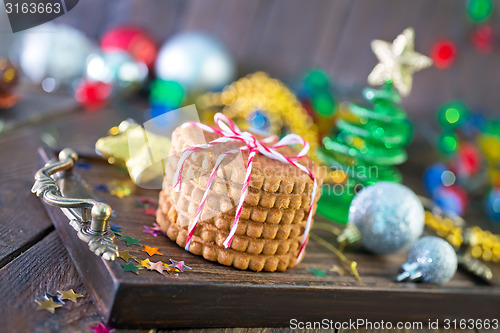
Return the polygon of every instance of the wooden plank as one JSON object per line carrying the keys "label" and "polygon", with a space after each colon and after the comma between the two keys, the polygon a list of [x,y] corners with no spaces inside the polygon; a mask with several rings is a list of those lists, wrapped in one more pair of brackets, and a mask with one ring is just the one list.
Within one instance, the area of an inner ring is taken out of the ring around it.
{"label": "wooden plank", "polygon": [[[467,316],[493,316],[500,301],[500,289],[478,284],[460,271],[446,286],[437,286],[394,282],[394,277],[405,260],[405,254],[399,254],[379,257],[360,252],[349,252],[347,257],[357,261],[362,281],[357,281],[350,276],[339,276],[329,271],[333,264],[338,264],[337,259],[312,240],[308,247],[308,253],[301,265],[284,273],[258,273],[233,269],[209,262],[200,257],[192,255],[163,237],[155,237],[143,233],[143,226],[152,224],[156,219],[152,216],[145,216],[141,209],[135,205],[137,198],[148,198],[156,201],[158,192],[136,188],[131,196],[120,199],[105,193],[95,193],[114,208],[116,216],[112,221],[123,226],[123,235],[141,239],[142,244],[158,247],[165,256],[155,258],[166,262],[170,258],[184,261],[194,269],[174,277],[165,278],[154,272],[141,271],[139,276],[123,271],[118,262],[106,262],[93,255],[82,242],[77,239],[65,216],[57,209],[46,206],[68,250],[90,291],[94,294],[98,307],[114,327],[150,327],[171,326],[175,327],[266,326],[279,326],[288,325],[291,318],[302,320],[320,320],[326,317],[336,321],[362,317],[371,320],[398,320],[402,318],[414,320]],[[125,179],[126,175],[117,173],[112,167],[97,163],[90,170],[80,170],[81,176],[91,184],[105,183],[110,179]],[[126,247],[122,240],[116,240],[121,250],[128,249],[131,254],[141,259],[147,258],[138,246]],[[316,277],[308,271],[313,267],[327,271],[327,277]],[[275,310],[270,313],[260,305],[266,304]],[[245,313],[235,320],[234,313]],[[323,237],[332,240],[327,234]]]}
{"label": "wooden plank", "polygon": [[[0,270],[0,312],[0,325],[2,332],[39,332],[43,331],[58,332],[64,331],[79,332],[88,332],[88,327],[96,325],[100,320],[98,313],[83,285],[62,243],[54,231],[42,240],[6,266]],[[57,309],[53,315],[46,311],[36,311],[37,305],[34,301],[35,298],[43,296],[46,291],[54,294],[59,290],[67,290],[72,289],[76,292],[85,295],[75,304],[69,301],[63,308]]]}
{"label": "wooden plank", "polygon": [[34,170],[33,157],[36,151],[34,147],[38,144],[38,139],[28,131],[14,133],[0,138],[0,149],[6,158],[2,158],[2,163],[0,169],[0,204],[2,208],[0,212],[0,268],[42,238],[53,229],[52,223],[48,220],[42,207],[38,201],[30,192]]}

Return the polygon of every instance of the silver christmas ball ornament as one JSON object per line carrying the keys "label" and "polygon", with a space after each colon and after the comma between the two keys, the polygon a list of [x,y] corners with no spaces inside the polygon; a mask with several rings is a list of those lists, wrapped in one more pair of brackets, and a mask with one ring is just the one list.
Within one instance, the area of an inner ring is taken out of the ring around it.
{"label": "silver christmas ball ornament", "polygon": [[379,182],[358,192],[351,204],[349,212],[349,224],[347,229],[355,229],[364,248],[376,254],[389,254],[398,252],[408,248],[421,236],[424,228],[424,209],[421,202],[415,193],[406,186],[391,182]]}
{"label": "silver christmas ball ornament", "polygon": [[418,281],[425,283],[436,284],[443,284],[449,281],[455,275],[457,268],[457,256],[455,251],[451,245],[446,241],[436,236],[428,236],[422,238],[412,246],[408,254],[407,262],[402,265],[402,272],[398,275],[397,280],[401,281],[405,280]]}
{"label": "silver christmas ball ornament", "polygon": [[210,36],[202,33],[194,32],[185,32],[176,35],[166,42],[161,48],[158,54],[155,67],[156,73],[159,78],[169,81],[175,81],[181,84],[186,90],[203,91],[207,91],[220,89],[227,85],[235,78],[236,68],[233,58],[222,43]]}
{"label": "silver christmas ball ornament", "polygon": [[17,60],[25,75],[32,81],[36,83],[40,83],[44,82],[44,90],[48,82],[52,82],[49,86],[56,86],[62,84],[70,84],[75,80],[80,79],[84,74],[86,57],[96,49],[96,45],[81,32],[68,26],[60,24],[48,23],[43,25],[32,28],[23,33],[17,45]]}

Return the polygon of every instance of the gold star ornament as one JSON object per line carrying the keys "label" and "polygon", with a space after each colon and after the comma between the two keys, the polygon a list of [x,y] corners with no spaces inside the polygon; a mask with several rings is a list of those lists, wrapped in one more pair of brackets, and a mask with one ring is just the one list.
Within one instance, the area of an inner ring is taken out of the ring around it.
{"label": "gold star ornament", "polygon": [[374,68],[368,77],[368,83],[371,85],[380,85],[388,81],[392,81],[393,85],[403,96],[407,96],[411,92],[413,74],[432,65],[432,60],[428,57],[414,51],[414,32],[413,28],[407,28],[391,43],[380,40],[372,40],[371,47],[380,62]]}

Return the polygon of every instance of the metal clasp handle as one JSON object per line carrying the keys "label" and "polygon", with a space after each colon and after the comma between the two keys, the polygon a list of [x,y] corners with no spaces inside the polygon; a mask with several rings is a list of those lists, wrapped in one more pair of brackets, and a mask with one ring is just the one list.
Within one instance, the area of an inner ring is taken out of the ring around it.
{"label": "metal clasp handle", "polygon": [[36,172],[35,177],[35,182],[31,191],[44,200],[47,204],[65,209],[81,209],[80,214],[72,214],[72,218],[70,218],[70,224],[77,232],[78,237],[83,241],[87,243],[91,251],[107,260],[113,261],[118,255],[118,251],[117,246],[113,243],[114,237],[114,233],[110,230],[108,221],[112,214],[112,210],[110,206],[92,199],[81,199],[64,197],[62,196],[57,183],[51,176],[58,172],[72,169],[79,156],[73,150],[66,148],[61,151],[59,155],[59,161],[48,162],[45,166]]}

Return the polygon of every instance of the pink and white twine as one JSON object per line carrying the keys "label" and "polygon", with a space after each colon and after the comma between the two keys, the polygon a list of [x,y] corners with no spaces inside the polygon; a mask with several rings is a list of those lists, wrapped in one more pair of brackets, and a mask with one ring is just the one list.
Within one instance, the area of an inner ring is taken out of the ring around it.
{"label": "pink and white twine", "polygon": [[[225,157],[239,153],[248,149],[249,153],[246,168],[246,172],[241,194],[229,235],[223,243],[226,248],[230,247],[232,240],[237,229],[240,216],[242,212],[244,201],[247,194],[250,181],[253,159],[258,152],[269,158],[293,165],[309,175],[313,181],[313,186],[305,229],[297,257],[297,263],[302,258],[307,241],[312,221],[314,199],[317,191],[317,183],[316,178],[312,172],[297,161],[306,155],[309,150],[309,144],[301,137],[295,134],[289,134],[270,146],[265,145],[279,140],[276,136],[272,136],[259,140],[252,134],[248,132],[242,132],[235,123],[222,113],[217,113],[214,118],[215,124],[220,128],[214,128],[198,122],[187,122],[180,126],[184,128],[191,126],[197,127],[205,131],[218,134],[221,137],[205,144],[201,144],[193,146],[182,151],[173,180],[174,180],[174,189],[180,191],[182,184],[182,173],[185,161],[194,151],[206,149],[216,144],[241,141],[244,145],[237,149],[234,149],[220,154],[216,161],[207,183],[205,191],[197,211],[194,221],[190,224],[185,249],[188,250],[196,227],[199,221],[210,189],[218,169]],[[290,157],[282,155],[274,149],[297,144],[302,145],[302,150],[295,156]]]}

